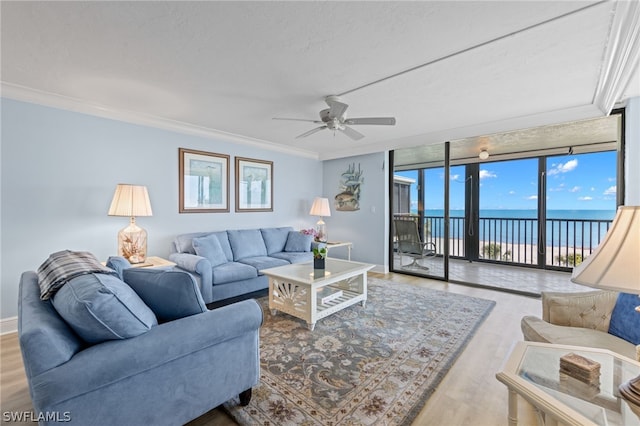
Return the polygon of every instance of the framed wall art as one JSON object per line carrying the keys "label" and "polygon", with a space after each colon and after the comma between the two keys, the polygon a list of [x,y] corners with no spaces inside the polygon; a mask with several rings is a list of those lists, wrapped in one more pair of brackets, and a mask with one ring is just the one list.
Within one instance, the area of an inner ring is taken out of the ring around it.
{"label": "framed wall art", "polygon": [[229,165],[230,159],[229,155],[179,148],[179,213],[204,213],[229,212]]}
{"label": "framed wall art", "polygon": [[235,194],[236,212],[256,212],[273,211],[273,162],[239,157],[235,157],[235,186],[236,190]]}

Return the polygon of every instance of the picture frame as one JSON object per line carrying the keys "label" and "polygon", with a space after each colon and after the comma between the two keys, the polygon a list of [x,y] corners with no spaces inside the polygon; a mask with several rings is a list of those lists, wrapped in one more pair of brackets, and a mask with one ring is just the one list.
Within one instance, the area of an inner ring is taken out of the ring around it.
{"label": "picture frame", "polygon": [[235,157],[235,208],[236,212],[269,212],[273,211],[273,162],[269,161],[240,157]]}
{"label": "picture frame", "polygon": [[222,213],[230,211],[229,192],[229,185],[230,173],[229,169],[230,155],[180,148],[179,149],[179,213]]}

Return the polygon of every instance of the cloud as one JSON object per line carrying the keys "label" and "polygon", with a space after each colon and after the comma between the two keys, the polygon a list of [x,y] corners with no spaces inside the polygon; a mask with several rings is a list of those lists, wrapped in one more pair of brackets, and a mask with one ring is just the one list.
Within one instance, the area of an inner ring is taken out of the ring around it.
{"label": "cloud", "polygon": [[589,196],[585,196],[583,197],[579,197],[578,200],[583,201],[589,201],[593,200],[593,198]]}
{"label": "cloud", "polygon": [[616,182],[617,179],[615,178],[611,178],[611,177],[607,179],[609,182]]}
{"label": "cloud", "polygon": [[595,187],[591,187],[590,189],[591,191],[595,191],[597,189]]}
{"label": "cloud", "polygon": [[510,192],[509,190],[509,195],[514,195],[516,192],[512,190]]}
{"label": "cloud", "polygon": [[484,170],[480,170],[479,175],[479,177],[481,180],[487,178],[496,178],[497,176],[495,173],[487,170],[482,169]]}
{"label": "cloud", "polygon": [[573,188],[569,189],[569,193],[570,192],[574,193],[580,191],[581,187],[579,186],[574,186]]}
{"label": "cloud", "polygon": [[552,169],[548,171],[548,176],[555,175],[562,173],[566,173],[572,171],[577,168],[578,164],[578,160],[576,159],[572,159],[563,164],[553,165]]}
{"label": "cloud", "polygon": [[538,196],[536,195],[532,195],[528,197],[527,196],[527,200],[537,200],[538,198]]}
{"label": "cloud", "polygon": [[606,195],[615,195],[617,191],[617,186],[612,186],[605,190],[603,194]]}
{"label": "cloud", "polygon": [[453,181],[457,181],[461,182],[460,177],[460,175],[458,174],[453,174],[451,175],[450,176],[450,180]]}

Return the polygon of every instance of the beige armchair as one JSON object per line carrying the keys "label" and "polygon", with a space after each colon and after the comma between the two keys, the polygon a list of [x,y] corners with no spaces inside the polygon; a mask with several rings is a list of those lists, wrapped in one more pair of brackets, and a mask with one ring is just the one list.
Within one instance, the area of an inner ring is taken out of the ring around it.
{"label": "beige armchair", "polygon": [[618,293],[609,291],[587,291],[589,292],[567,293],[542,292],[542,318],[531,316],[524,316],[521,321],[521,327],[525,340],[529,341],[553,343],[607,349],[633,359],[640,359],[639,344],[638,348],[633,344],[608,333],[611,315],[617,299]]}

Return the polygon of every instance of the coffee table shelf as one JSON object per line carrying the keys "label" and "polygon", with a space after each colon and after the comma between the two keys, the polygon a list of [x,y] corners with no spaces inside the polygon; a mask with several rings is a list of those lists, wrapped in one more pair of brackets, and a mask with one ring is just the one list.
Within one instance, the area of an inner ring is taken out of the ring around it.
{"label": "coffee table shelf", "polygon": [[[367,271],[372,269],[374,265],[335,259],[326,259],[325,273],[321,276],[315,276],[312,262],[288,265],[263,270],[260,272],[269,277],[269,308],[273,315],[280,311],[296,317],[306,321],[310,330],[313,330],[318,320],[359,302],[365,307],[367,296]],[[320,303],[322,298],[318,296],[318,291],[328,286],[332,287],[337,291],[342,291],[342,295],[324,304]]]}

